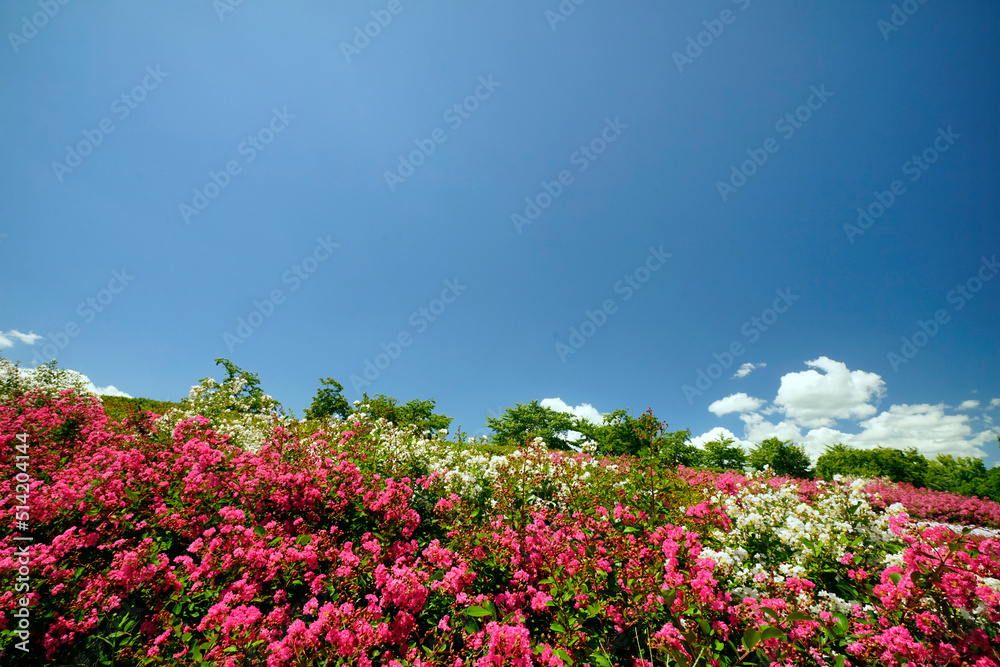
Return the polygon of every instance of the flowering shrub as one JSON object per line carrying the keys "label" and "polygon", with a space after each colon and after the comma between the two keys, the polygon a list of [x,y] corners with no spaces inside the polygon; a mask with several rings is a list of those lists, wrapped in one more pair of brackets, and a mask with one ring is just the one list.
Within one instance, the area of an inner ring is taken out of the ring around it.
{"label": "flowering shrub", "polygon": [[[648,461],[625,457],[606,459],[534,446],[501,454],[467,443],[428,439],[358,411],[315,432],[275,408],[240,416],[240,384],[204,382],[180,412],[113,429],[97,400],[68,391],[29,389],[0,402],[0,521],[12,526],[16,512],[18,434],[27,434],[30,468],[29,591],[0,590],[0,659],[4,664],[249,665],[523,666],[782,665],[1000,665],[1000,539],[910,520],[927,512],[869,480],[822,483],[681,469],[651,475]],[[0,580],[15,581],[22,544],[8,531],[0,539]],[[16,610],[22,595],[29,599],[28,652],[20,650]]]}
{"label": "flowering shrub", "polygon": [[73,390],[80,394],[92,395],[87,389],[86,384],[80,375],[64,369],[60,369],[54,360],[38,366],[31,370],[23,369],[0,354],[0,401],[7,401],[33,390],[37,393],[52,398],[67,390]]}

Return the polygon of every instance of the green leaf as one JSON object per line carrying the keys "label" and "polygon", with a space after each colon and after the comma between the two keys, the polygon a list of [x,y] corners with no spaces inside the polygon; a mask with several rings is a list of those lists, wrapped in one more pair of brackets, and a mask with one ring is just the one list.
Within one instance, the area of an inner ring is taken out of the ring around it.
{"label": "green leaf", "polygon": [[761,640],[765,640],[779,638],[787,639],[787,635],[780,628],[774,627],[769,626],[762,631],[761,636]]}
{"label": "green leaf", "polygon": [[786,618],[787,621],[795,621],[812,620],[812,615],[806,612],[793,612],[787,615]]}
{"label": "green leaf", "polygon": [[753,628],[748,628],[745,632],[743,638],[743,644],[747,651],[752,651],[757,645],[761,638],[761,633]]}
{"label": "green leaf", "polygon": [[761,607],[760,610],[761,611],[772,619],[776,622],[780,622],[781,619],[778,613],[773,609],[766,607]]}
{"label": "green leaf", "polygon": [[845,656],[843,655],[839,655],[836,659],[834,665],[834,667],[844,667],[845,661]]}
{"label": "green leaf", "polygon": [[835,628],[838,634],[845,634],[849,627],[849,618],[845,614],[838,612],[834,612],[833,615],[838,619],[835,625]]}
{"label": "green leaf", "polygon": [[565,650],[560,648],[558,648],[553,652],[561,659],[567,664],[573,664],[573,660]]}
{"label": "green leaf", "polygon": [[687,656],[679,650],[675,649],[670,649],[669,652],[673,658],[676,663],[682,667],[691,667],[691,663]]}
{"label": "green leaf", "polygon": [[475,617],[483,617],[492,615],[490,611],[479,606],[469,607],[466,611],[469,615]]}
{"label": "green leaf", "polygon": [[565,627],[558,623],[553,622],[550,627],[555,631],[560,633],[564,633],[566,632]]}
{"label": "green leaf", "polygon": [[312,540],[312,535],[308,534],[304,534],[299,536],[296,540],[296,544],[300,546],[309,545]]}
{"label": "green leaf", "polygon": [[605,656],[595,653],[590,656],[600,667],[612,667],[612,664]]}
{"label": "green leaf", "polygon": [[259,525],[254,528],[254,532],[257,536],[261,537],[265,536],[266,532],[266,530],[263,526]]}

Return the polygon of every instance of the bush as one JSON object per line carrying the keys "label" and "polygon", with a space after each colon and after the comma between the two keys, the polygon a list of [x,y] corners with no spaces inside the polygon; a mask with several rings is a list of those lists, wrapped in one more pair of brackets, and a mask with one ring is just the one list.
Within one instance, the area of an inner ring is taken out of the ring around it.
{"label": "bush", "polygon": [[111,396],[101,396],[100,400],[104,406],[105,413],[111,421],[119,422],[129,418],[140,417],[148,411],[158,415],[166,414],[171,409],[180,407],[180,403],[142,398]]}

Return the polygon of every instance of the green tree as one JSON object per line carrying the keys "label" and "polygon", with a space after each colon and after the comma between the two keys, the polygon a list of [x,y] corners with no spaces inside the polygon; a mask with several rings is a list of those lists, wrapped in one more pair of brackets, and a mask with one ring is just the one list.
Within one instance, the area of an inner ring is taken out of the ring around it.
{"label": "green tree", "polygon": [[344,421],[351,412],[351,407],[342,394],[343,386],[332,378],[320,379],[321,385],[309,408],[305,412],[306,418],[318,420],[337,415]]}
{"label": "green tree", "polygon": [[747,455],[740,445],[735,444],[735,440],[726,436],[719,436],[718,438],[704,444],[704,450],[701,455],[701,466],[719,469],[730,469],[740,471],[744,470],[747,464]]}
{"label": "green tree", "polygon": [[540,436],[550,449],[568,450],[578,442],[567,439],[567,431],[576,430],[576,421],[571,415],[540,406],[536,399],[527,404],[516,403],[514,407],[508,407],[500,417],[486,417],[486,424],[493,432],[492,440],[494,444],[503,445],[523,446],[527,441]]}
{"label": "green tree", "polygon": [[414,425],[418,433],[429,432],[433,434],[447,429],[453,418],[434,413],[435,401],[413,399],[404,404],[400,404],[395,398],[380,394],[370,398],[364,393],[361,404],[368,405],[367,411],[374,419],[383,418],[399,426]]}
{"label": "green tree", "polygon": [[986,495],[986,485],[989,475],[989,471],[980,457],[956,457],[946,454],[940,454],[934,459],[929,461],[928,470],[926,476],[926,483],[928,487],[937,490],[973,496],[979,496]]}
{"label": "green tree", "polygon": [[841,444],[829,446],[816,462],[816,475],[830,480],[834,474],[871,477],[884,477],[896,482],[903,482],[918,486],[924,486],[930,463],[913,446],[905,450],[883,447],[868,449],[857,449]]}
{"label": "green tree", "polygon": [[867,469],[863,469],[863,464],[857,450],[841,443],[826,446],[824,453],[818,457],[815,468],[817,476],[829,481],[836,474],[863,476],[871,474]]}
{"label": "green tree", "polygon": [[642,444],[635,435],[631,427],[632,419],[627,410],[620,409],[604,415],[602,424],[595,424],[582,418],[578,418],[574,421],[573,430],[580,432],[588,439],[597,443],[597,454],[607,456],[618,456],[624,454],[636,453]]}
{"label": "green tree", "polygon": [[573,428],[597,443],[597,453],[604,456],[619,456],[624,455],[643,456],[655,453],[665,464],[691,466],[698,465],[700,450],[689,442],[691,433],[687,430],[668,432],[666,423],[657,420],[650,408],[636,419],[628,410],[620,409],[604,415],[603,424],[597,425],[582,419],[577,419]]}
{"label": "green tree", "polygon": [[803,478],[809,477],[811,462],[804,449],[801,445],[796,445],[790,440],[786,442],[773,437],[761,442],[751,450],[747,459],[750,467],[756,470],[762,470],[768,466],[774,471],[776,475]]}
{"label": "green tree", "polygon": [[[276,402],[264,393],[260,387],[260,381],[257,374],[245,371],[226,358],[215,358],[216,365],[222,365],[228,372],[223,385],[238,379],[242,380],[242,389],[234,395],[234,399],[245,399],[245,411],[254,414],[266,414]],[[230,410],[237,410],[241,408],[235,403],[225,407]]]}

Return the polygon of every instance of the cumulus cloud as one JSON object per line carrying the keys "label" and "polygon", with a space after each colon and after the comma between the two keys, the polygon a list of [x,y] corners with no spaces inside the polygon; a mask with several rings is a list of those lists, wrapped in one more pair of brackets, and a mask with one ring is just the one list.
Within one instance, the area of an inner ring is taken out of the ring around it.
{"label": "cumulus cloud", "polygon": [[753,412],[759,409],[766,402],[762,400],[751,396],[745,393],[742,392],[733,394],[718,400],[709,405],[708,410],[719,416],[735,412],[742,413]]}
{"label": "cumulus cloud", "polygon": [[130,395],[120,390],[113,385],[109,385],[102,387],[97,386],[91,381],[89,377],[81,373],[67,369],[68,373],[78,376],[79,379],[86,384],[87,390],[100,396],[118,396],[132,398]]}
{"label": "cumulus cloud", "polygon": [[748,376],[754,369],[766,367],[766,363],[760,363],[756,364],[747,362],[741,365],[741,366],[732,377],[735,378],[742,378]]}
{"label": "cumulus cloud", "polygon": [[113,385],[108,385],[104,387],[98,387],[88,380],[88,389],[94,393],[103,396],[116,396],[132,398],[132,396],[118,389]]}
{"label": "cumulus cloud", "polygon": [[774,423],[758,413],[740,415],[745,425],[745,438],[757,443],[769,437],[776,437],[803,445],[806,451],[814,460],[825,451],[827,446],[839,443],[858,448],[886,447],[904,449],[912,447],[930,459],[944,452],[959,456],[981,457],[985,455],[984,447],[997,437],[991,430],[975,433],[972,429],[969,416],[964,414],[947,414],[945,405],[913,404],[894,405],[869,419],[858,422],[857,433],[825,426],[804,430],[801,426],[787,419]]}
{"label": "cumulus cloud", "polygon": [[37,341],[42,339],[43,337],[37,334],[31,333],[26,334],[16,330],[10,330],[5,332],[0,331],[0,348],[8,348],[14,346],[16,341],[30,345],[34,345]]}
{"label": "cumulus cloud", "polygon": [[601,425],[603,422],[603,414],[598,411],[590,403],[584,403],[578,406],[570,406],[566,402],[559,398],[546,398],[539,402],[540,406],[554,410],[563,413],[568,413],[586,420],[596,425]]}
{"label": "cumulus cloud", "polygon": [[721,427],[715,427],[707,432],[691,439],[690,443],[703,450],[705,443],[710,442],[724,438],[728,438],[734,441],[742,447],[745,451],[749,452],[751,448],[755,446],[755,443],[741,438],[728,429]]}
{"label": "cumulus cloud", "polygon": [[767,420],[759,413],[740,414],[740,418],[744,423],[745,438],[753,442],[758,443],[770,437],[774,437],[784,440],[791,440],[800,445],[804,438],[800,427],[791,421],[783,420],[777,423],[773,423]]}
{"label": "cumulus cloud", "polygon": [[[987,408],[978,400],[963,400],[956,409],[940,404],[897,404],[881,410],[874,403],[885,395],[885,382],[878,374],[848,369],[844,363],[822,357],[805,363],[811,370],[789,373],[782,377],[776,398],[771,405],[744,394],[733,394],[708,406],[714,414],[721,415],[737,412],[744,425],[742,444],[747,448],[770,437],[802,444],[814,461],[830,445],[840,443],[857,448],[888,447],[902,449],[913,447],[929,459],[945,453],[961,456],[982,457],[994,444],[999,432],[986,410],[1000,406],[1000,398],[990,400]],[[734,437],[727,429],[716,428],[696,439],[701,445],[722,433]],[[837,426],[838,420],[852,420],[856,427]],[[972,423],[980,417],[986,428],[974,429]],[[983,414],[963,414],[971,411]]]}
{"label": "cumulus cloud", "polygon": [[845,364],[823,356],[805,363],[813,368],[820,369],[823,373],[812,370],[789,373],[783,376],[774,404],[791,420],[806,427],[829,427],[835,425],[835,420],[871,417],[877,413],[877,408],[868,401],[879,399],[885,394],[885,383],[878,374],[859,370],[850,371]]}

